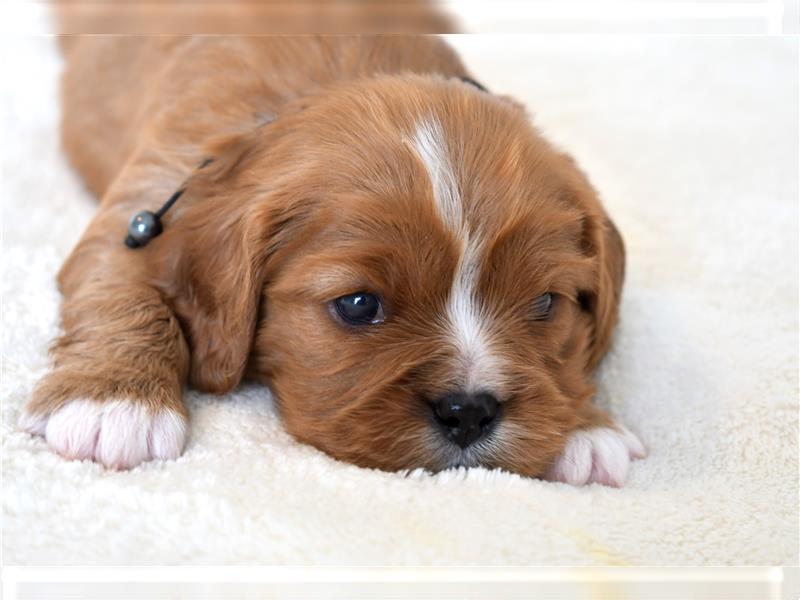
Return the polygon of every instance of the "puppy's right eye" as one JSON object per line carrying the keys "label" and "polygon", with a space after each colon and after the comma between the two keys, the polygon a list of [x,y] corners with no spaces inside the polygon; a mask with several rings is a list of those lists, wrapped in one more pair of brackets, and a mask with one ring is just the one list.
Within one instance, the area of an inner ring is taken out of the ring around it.
{"label": "puppy's right eye", "polygon": [[352,294],[341,296],[333,301],[333,307],[337,315],[348,324],[353,325],[361,325],[378,324],[384,320],[384,316],[383,309],[379,300],[375,295],[364,292],[359,292]]}

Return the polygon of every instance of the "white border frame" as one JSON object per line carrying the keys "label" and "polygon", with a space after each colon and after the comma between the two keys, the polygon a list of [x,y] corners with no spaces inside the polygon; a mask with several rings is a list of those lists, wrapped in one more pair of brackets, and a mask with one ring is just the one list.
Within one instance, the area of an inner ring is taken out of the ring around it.
{"label": "white border frame", "polygon": [[[279,585],[281,592],[294,591],[300,594],[314,590],[314,597],[319,597],[321,583],[325,585],[323,597],[341,597],[343,591],[369,590],[370,594],[391,591],[394,598],[413,598],[429,586],[441,590],[441,584],[450,584],[455,598],[466,592],[473,598],[501,598],[506,591],[518,597],[521,583],[530,594],[547,587],[549,597],[568,598],[581,591],[581,597],[602,599],[617,598],[620,592],[629,600],[648,597],[647,591],[658,593],[665,583],[676,584],[676,590],[698,598],[753,599],[752,592],[754,585],[765,595],[758,595],[759,600],[780,600],[794,597],[795,590],[784,589],[785,573],[782,567],[557,567],[422,567],[208,567],[204,566],[144,567],[4,567],[3,572],[3,597],[7,600],[18,600],[20,587],[35,584],[85,584],[84,589],[103,594],[123,593],[130,582],[145,584],[162,584],[164,591],[172,597],[181,584],[252,584],[255,591],[267,592]],[[180,598],[209,597],[182,590]],[[421,584],[403,591],[403,584]],[[790,585],[796,584],[798,577],[788,577]],[[694,596],[693,591],[701,592],[702,596]]]}

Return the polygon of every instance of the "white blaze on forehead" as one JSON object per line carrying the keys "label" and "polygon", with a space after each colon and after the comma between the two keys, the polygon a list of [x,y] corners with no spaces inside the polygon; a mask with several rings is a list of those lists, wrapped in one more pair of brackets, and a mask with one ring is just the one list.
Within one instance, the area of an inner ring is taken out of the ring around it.
{"label": "white blaze on forehead", "polygon": [[424,164],[430,178],[437,207],[446,225],[452,230],[461,232],[466,226],[463,215],[460,195],[456,178],[453,171],[442,128],[438,121],[431,119],[418,124],[413,141],[413,146]]}
{"label": "white blaze on forehead", "polygon": [[492,351],[487,330],[488,321],[476,299],[476,288],[480,273],[479,268],[480,244],[473,239],[468,238],[463,249],[448,300],[448,318],[454,343],[457,347],[463,370],[461,374],[463,389],[468,392],[477,392],[483,390],[496,391],[500,383],[501,371],[500,361],[496,354]]}
{"label": "white blaze on forehead", "polygon": [[479,232],[471,232],[465,216],[457,179],[452,166],[452,161],[442,127],[436,119],[429,119],[418,124],[412,142],[413,147],[424,165],[430,179],[437,210],[448,229],[454,233],[461,246],[460,258],[448,299],[447,312],[447,324],[460,361],[459,384],[466,391],[495,390],[499,384],[501,376],[501,362],[490,346],[487,330],[487,318],[482,312],[476,297],[476,288],[480,275],[480,261],[482,246]]}

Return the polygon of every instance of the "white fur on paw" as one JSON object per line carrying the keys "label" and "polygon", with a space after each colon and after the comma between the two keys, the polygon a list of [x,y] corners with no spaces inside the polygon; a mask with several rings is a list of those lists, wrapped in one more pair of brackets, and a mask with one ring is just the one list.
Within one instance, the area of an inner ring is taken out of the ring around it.
{"label": "white fur on paw", "polygon": [[619,429],[603,427],[576,431],[572,433],[562,453],[557,459],[546,476],[547,480],[563,482],[574,485],[594,483],[615,487],[620,487],[626,482],[630,461],[646,457],[646,449],[640,440],[626,428],[619,425]]}
{"label": "white fur on paw", "polygon": [[47,415],[34,414],[23,411],[19,417],[17,425],[22,430],[35,435],[44,437],[48,419]]}
{"label": "white fur on paw", "polygon": [[19,423],[20,427],[32,433],[44,436],[50,446],[64,457],[72,459],[91,459],[113,468],[127,469],[152,459],[173,459],[179,457],[183,449],[187,430],[186,418],[171,409],[163,409],[153,412],[142,403],[126,400],[115,400],[102,402],[80,399],[68,403],[51,414],[48,419],[23,413]]}

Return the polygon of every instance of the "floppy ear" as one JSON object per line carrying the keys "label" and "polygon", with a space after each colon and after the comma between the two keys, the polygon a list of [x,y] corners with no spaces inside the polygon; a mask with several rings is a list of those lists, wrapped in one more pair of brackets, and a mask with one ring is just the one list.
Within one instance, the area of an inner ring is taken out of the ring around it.
{"label": "floppy ear", "polygon": [[221,393],[231,390],[240,382],[246,367],[255,331],[270,237],[274,228],[263,190],[252,189],[241,177],[258,152],[258,135],[246,134],[225,139],[216,143],[210,150],[211,161],[188,179],[184,195],[164,219],[164,233],[146,247],[154,273],[152,284],[160,290],[179,321],[190,350],[189,383],[200,390]]}
{"label": "floppy ear", "polygon": [[579,297],[582,308],[591,314],[594,329],[588,362],[590,368],[594,368],[607,351],[618,316],[618,311],[625,269],[625,253],[623,241],[616,227],[600,208],[599,212],[586,217],[584,223],[584,243],[588,252],[594,255],[597,261],[597,277],[595,283],[596,289],[583,291]]}

